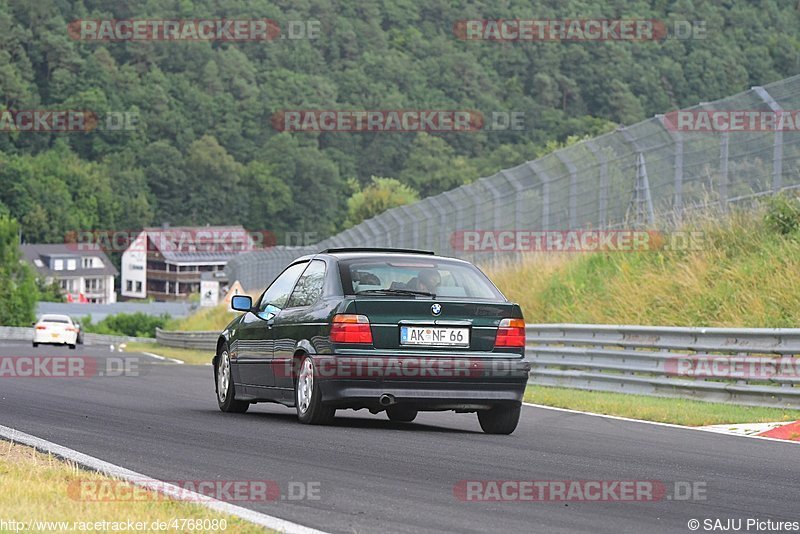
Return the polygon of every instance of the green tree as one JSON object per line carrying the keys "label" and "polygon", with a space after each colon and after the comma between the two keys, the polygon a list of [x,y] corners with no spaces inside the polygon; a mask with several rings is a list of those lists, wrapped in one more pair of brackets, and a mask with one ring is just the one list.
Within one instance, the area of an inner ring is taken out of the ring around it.
{"label": "green tree", "polygon": [[19,226],[16,220],[6,217],[0,217],[0,293],[3,297],[0,301],[0,325],[13,326],[26,326],[35,319],[35,312],[38,293],[34,275],[30,266],[22,260],[19,248]]}
{"label": "green tree", "polygon": [[370,185],[354,193],[347,201],[348,210],[345,226],[350,227],[392,208],[414,202],[419,201],[419,196],[412,188],[393,178],[385,178],[372,176]]}

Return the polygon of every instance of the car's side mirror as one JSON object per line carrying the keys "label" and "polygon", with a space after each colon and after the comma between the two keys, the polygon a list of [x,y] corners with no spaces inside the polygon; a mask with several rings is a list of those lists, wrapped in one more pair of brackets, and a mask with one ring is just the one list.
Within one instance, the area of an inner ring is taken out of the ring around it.
{"label": "car's side mirror", "polygon": [[36,324],[36,322],[32,322],[31,325],[31,326],[35,326]]}
{"label": "car's side mirror", "polygon": [[245,295],[234,295],[231,300],[231,308],[237,311],[250,312],[252,309],[252,297]]}

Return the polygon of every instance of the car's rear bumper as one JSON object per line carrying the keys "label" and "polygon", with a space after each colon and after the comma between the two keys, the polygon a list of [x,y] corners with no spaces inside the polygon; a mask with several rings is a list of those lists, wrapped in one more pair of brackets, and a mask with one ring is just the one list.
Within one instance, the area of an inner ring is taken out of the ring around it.
{"label": "car's rear bumper", "polygon": [[522,401],[530,370],[530,363],[517,358],[465,359],[451,358],[423,359],[405,358],[358,358],[325,357],[316,359],[317,375],[323,402],[335,406],[360,408],[383,409],[392,404],[413,405],[420,410],[478,410],[505,403],[518,404]]}
{"label": "car's rear bumper", "polygon": [[44,333],[34,333],[33,342],[40,344],[64,344],[71,345],[76,344],[77,338],[77,334],[73,333],[60,333],[55,336],[45,331]]}

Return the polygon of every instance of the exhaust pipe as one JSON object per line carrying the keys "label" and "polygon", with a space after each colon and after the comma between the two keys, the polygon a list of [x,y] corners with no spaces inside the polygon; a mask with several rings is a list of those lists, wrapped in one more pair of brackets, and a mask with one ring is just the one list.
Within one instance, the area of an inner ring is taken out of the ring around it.
{"label": "exhaust pipe", "polygon": [[384,394],[380,396],[379,401],[380,405],[385,407],[390,406],[396,403],[396,401],[393,395],[388,394]]}

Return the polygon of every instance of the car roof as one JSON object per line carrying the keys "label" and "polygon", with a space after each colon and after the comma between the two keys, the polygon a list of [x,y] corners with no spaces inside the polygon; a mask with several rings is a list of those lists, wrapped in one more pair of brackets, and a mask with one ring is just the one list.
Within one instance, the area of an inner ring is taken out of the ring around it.
{"label": "car roof", "polygon": [[358,259],[373,259],[399,257],[417,259],[423,261],[440,260],[470,264],[469,262],[457,258],[435,255],[434,253],[425,251],[416,251],[400,249],[331,249],[320,252],[316,256],[326,255],[334,257],[341,260]]}

